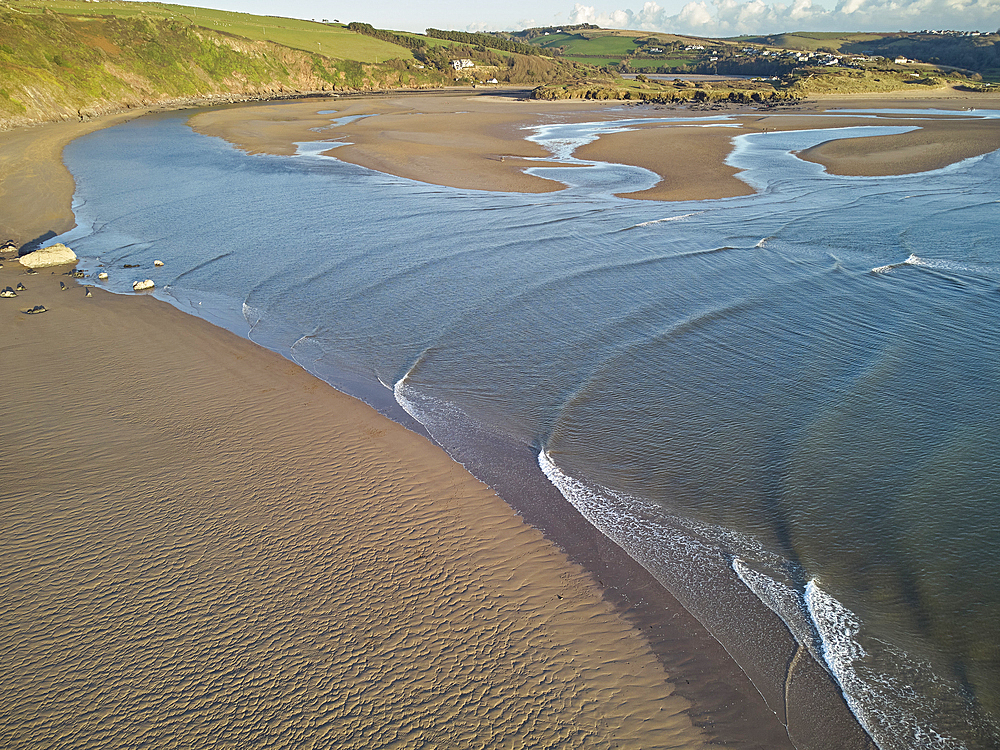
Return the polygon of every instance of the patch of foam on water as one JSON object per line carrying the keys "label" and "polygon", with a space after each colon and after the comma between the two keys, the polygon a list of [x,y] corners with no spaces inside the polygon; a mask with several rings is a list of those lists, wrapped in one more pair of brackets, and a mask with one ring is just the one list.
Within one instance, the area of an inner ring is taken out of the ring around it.
{"label": "patch of foam on water", "polygon": [[694,212],[684,214],[638,223],[627,228],[628,229],[633,229],[651,226],[663,223],[679,221],[704,213],[705,212]]}
{"label": "patch of foam on water", "polygon": [[863,623],[857,615],[820,588],[815,580],[809,580],[805,590],[805,602],[820,638],[822,659],[839,685],[852,711],[882,750],[968,750],[966,745],[935,725],[937,717],[946,716],[948,710],[924,690],[914,689],[913,682],[942,688],[928,665],[914,661],[905,654],[887,644],[875,641],[883,655],[891,658],[896,672],[914,679],[905,681],[880,670],[877,657],[862,645],[861,638]]}
{"label": "patch of foam on water", "polygon": [[908,265],[917,265],[913,262],[916,257],[912,253],[907,259],[899,263],[889,264],[870,269],[875,273],[886,273],[895,269]]}
{"label": "patch of foam on water", "polygon": [[[704,580],[701,572],[712,567],[726,564],[725,558],[714,544],[707,543],[696,534],[694,525],[686,529],[679,523],[673,527],[667,525],[669,519],[663,516],[662,509],[640,498],[626,496],[603,487],[592,487],[563,472],[553,461],[546,450],[539,453],[538,464],[547,478],[560,492],[589,522],[664,583],[664,577],[670,580],[672,591],[697,618],[698,608],[691,597],[685,595],[700,591]],[[682,558],[689,564],[671,566],[663,559],[657,559],[656,551],[669,549],[675,557]]]}
{"label": "patch of foam on water", "polygon": [[912,253],[907,259],[899,263],[889,264],[870,269],[875,273],[886,273],[898,268],[905,266],[909,266],[920,267],[944,272],[959,273],[963,272],[967,273],[972,272],[982,271],[971,266],[944,259],[932,259],[920,257]]}
{"label": "patch of foam on water", "polygon": [[905,263],[911,265],[936,270],[950,272],[975,272],[977,269],[965,264],[957,263],[953,261],[942,259],[932,259],[919,257],[912,253]]}
{"label": "patch of foam on water", "polygon": [[423,354],[406,374],[392,386],[393,396],[401,408],[427,430],[433,439],[446,449],[451,457],[464,466],[468,467],[469,456],[466,452],[465,447],[474,441],[492,433],[488,426],[481,424],[455,403],[446,399],[426,394],[412,384],[411,375],[423,359]]}
{"label": "patch of foam on water", "polygon": [[250,328],[251,333],[264,316],[264,311],[261,309],[251,305],[244,301],[242,305],[242,310],[243,316]]}

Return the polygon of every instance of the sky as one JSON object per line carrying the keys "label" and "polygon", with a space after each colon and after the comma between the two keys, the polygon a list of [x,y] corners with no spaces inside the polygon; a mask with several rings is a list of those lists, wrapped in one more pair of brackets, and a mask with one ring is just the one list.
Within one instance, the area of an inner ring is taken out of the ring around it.
{"label": "sky", "polygon": [[556,0],[509,0],[495,4],[460,2],[456,0],[380,0],[370,5],[338,0],[186,0],[193,5],[260,14],[343,22],[362,21],[384,29],[423,32],[427,27],[472,31],[514,30],[537,26],[557,26],[591,22],[604,28],[661,31],[712,37],[797,31],[916,31],[924,29],[947,29],[996,32],[1000,27],[1000,0],[668,0],[641,2],[634,0],[596,0],[594,5]]}

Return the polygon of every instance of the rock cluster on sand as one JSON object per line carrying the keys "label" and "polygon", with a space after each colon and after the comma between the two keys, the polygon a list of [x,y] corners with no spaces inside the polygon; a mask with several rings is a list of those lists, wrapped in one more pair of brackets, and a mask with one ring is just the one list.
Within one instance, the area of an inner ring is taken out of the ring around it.
{"label": "rock cluster on sand", "polygon": [[44,267],[76,263],[78,259],[75,253],[70,248],[60,243],[37,250],[19,258],[20,265],[34,269]]}

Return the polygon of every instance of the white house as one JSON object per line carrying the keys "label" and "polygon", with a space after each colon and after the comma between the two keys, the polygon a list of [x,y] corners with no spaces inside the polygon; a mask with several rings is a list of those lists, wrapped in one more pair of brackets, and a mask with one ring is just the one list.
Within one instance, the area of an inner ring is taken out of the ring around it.
{"label": "white house", "polygon": [[470,68],[474,67],[474,63],[468,59],[457,59],[451,61],[451,64],[456,71],[459,71],[465,68]]}

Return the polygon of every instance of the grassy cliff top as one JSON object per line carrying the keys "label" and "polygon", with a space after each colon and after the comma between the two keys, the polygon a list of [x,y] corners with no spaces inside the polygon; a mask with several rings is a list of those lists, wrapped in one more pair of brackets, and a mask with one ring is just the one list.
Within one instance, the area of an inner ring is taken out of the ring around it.
{"label": "grassy cliff top", "polygon": [[64,15],[95,18],[104,17],[131,18],[139,17],[154,20],[173,20],[256,41],[268,41],[294,49],[318,53],[331,58],[371,63],[383,62],[390,59],[412,59],[411,50],[351,31],[343,24],[337,23],[257,15],[154,2],[126,2],[119,0],[102,0],[96,3],[85,0],[9,0],[8,7],[28,14],[41,14],[48,10]]}

